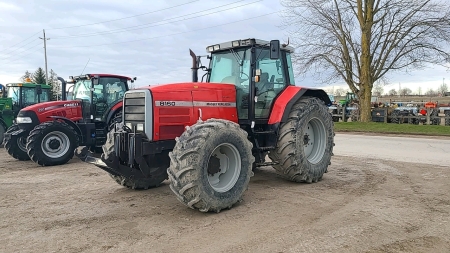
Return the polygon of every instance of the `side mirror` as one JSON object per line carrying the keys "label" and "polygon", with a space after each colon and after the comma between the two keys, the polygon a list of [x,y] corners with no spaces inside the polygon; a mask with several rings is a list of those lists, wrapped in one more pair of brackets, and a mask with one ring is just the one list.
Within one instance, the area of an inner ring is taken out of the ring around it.
{"label": "side mirror", "polygon": [[42,88],[40,84],[37,84],[36,87],[36,91],[37,95],[41,95],[42,93]]}
{"label": "side mirror", "polygon": [[280,57],[280,41],[278,40],[271,40],[270,43],[270,59],[279,59]]}

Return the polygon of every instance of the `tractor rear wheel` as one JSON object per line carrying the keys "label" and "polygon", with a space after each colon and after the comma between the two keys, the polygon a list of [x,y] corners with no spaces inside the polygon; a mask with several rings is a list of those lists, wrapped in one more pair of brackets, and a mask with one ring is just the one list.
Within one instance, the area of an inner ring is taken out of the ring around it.
{"label": "tractor rear wheel", "polygon": [[71,160],[74,154],[74,150],[78,147],[79,140],[77,132],[67,123],[58,121],[48,121],[50,122],[45,122],[35,127],[30,133],[27,140],[27,146],[26,146],[28,154],[32,160],[42,166],[52,166],[65,164],[70,160]]}
{"label": "tractor rear wheel", "polygon": [[216,119],[209,119],[205,121],[199,121],[191,127],[187,127],[185,132],[176,140],[176,144],[170,155],[171,162],[168,171],[170,182],[170,187],[180,202],[189,207],[204,212],[219,212],[225,208],[230,208],[242,199],[243,194],[247,190],[249,181],[253,175],[252,166],[255,159],[252,153],[252,144],[247,138],[247,133],[237,124],[231,121]]}
{"label": "tractor rear wheel", "polygon": [[4,135],[7,130],[4,125],[0,123],[0,145],[3,145],[4,137]]}
{"label": "tractor rear wheel", "polygon": [[400,123],[400,116],[399,118],[400,111],[396,110],[394,110],[393,112],[392,110],[390,122],[393,123],[397,124]]}
{"label": "tractor rear wheel", "polygon": [[288,120],[280,126],[278,142],[275,150],[269,152],[269,156],[273,162],[280,162],[272,167],[281,175],[280,176],[291,181],[298,182],[305,182],[309,183],[321,180],[329,165],[333,154],[334,138],[334,130],[332,120],[323,101],[313,97],[304,97],[294,104],[289,114]]}
{"label": "tractor rear wheel", "polygon": [[[4,146],[8,153],[10,155],[14,158],[21,161],[26,161],[30,160],[30,158],[27,152],[26,146],[27,134],[24,133],[22,136],[11,136],[4,144]],[[13,132],[19,130],[19,126],[16,124],[11,125],[6,132],[7,133]]]}
{"label": "tractor rear wheel", "polygon": [[[154,188],[159,186],[164,180],[168,179],[167,172],[167,168],[169,167],[170,163],[169,157],[167,152],[163,152],[155,156],[148,164],[152,166],[150,169],[153,172],[150,178],[130,178],[118,175],[109,174],[119,185],[135,190],[146,190],[150,188]],[[114,139],[114,129],[108,132],[106,143],[102,146],[103,152],[101,156],[102,160],[109,160],[114,159],[115,154]]]}
{"label": "tractor rear wheel", "polygon": [[[450,118],[446,118],[445,121],[445,126],[450,126]],[[444,113],[445,117],[450,117],[450,111],[445,111]]]}
{"label": "tractor rear wheel", "polygon": [[[430,119],[431,123],[430,121],[431,125],[440,125],[441,121],[441,118],[433,118],[435,119]],[[432,117],[438,117],[439,115],[439,110],[435,109],[433,109],[430,115]]]}

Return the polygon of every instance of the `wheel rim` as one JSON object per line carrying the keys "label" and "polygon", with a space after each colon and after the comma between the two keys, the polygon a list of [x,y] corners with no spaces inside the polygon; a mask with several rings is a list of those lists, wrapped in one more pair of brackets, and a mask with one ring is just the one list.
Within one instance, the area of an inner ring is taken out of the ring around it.
{"label": "wheel rim", "polygon": [[241,158],[240,154],[238,150],[234,145],[227,143],[223,143],[215,148],[211,155],[209,159],[208,168],[208,181],[210,185],[215,191],[220,192],[226,192],[230,190],[236,183],[239,177],[241,170]]}
{"label": "wheel rim", "polygon": [[21,137],[17,139],[17,144],[20,150],[25,151],[23,152],[27,152],[26,145],[26,139],[25,137]]}
{"label": "wheel rim", "polygon": [[55,131],[48,133],[43,139],[41,143],[41,148],[43,153],[47,156],[51,158],[58,158],[66,154],[69,149],[70,145],[70,141],[68,136],[65,134],[59,131]]}
{"label": "wheel rim", "polygon": [[308,161],[313,164],[316,164],[320,162],[325,152],[325,149],[327,136],[325,127],[321,120],[317,118],[312,118],[308,123],[303,138],[304,151],[306,155]]}

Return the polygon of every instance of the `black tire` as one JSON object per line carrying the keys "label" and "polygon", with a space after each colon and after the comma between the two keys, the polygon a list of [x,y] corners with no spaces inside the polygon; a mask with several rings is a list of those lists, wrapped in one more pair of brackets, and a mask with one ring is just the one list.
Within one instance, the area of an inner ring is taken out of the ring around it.
{"label": "black tire", "polygon": [[340,118],[341,117],[333,116],[332,118],[333,122],[339,122]]}
{"label": "black tire", "polygon": [[[177,139],[174,149],[170,154],[171,163],[168,172],[170,180],[170,187],[179,201],[188,207],[203,212],[219,212],[225,208],[230,209],[236,203],[241,201],[244,193],[247,189],[250,178],[253,176],[252,165],[255,159],[252,153],[252,144],[247,138],[247,133],[237,124],[230,121],[217,119],[209,119],[206,121],[199,121],[191,127],[187,127],[185,132]],[[214,176],[221,171],[221,160],[216,155],[216,148],[224,144],[224,149],[219,149],[220,155],[231,161],[227,171],[223,174],[223,178],[219,180],[219,184],[224,182],[226,186],[220,186],[210,183],[208,174],[210,173]],[[232,178],[231,182],[226,183],[229,176]],[[213,160],[209,157],[214,153],[215,154]]]}
{"label": "black tire", "polygon": [[355,109],[357,110],[352,110],[350,114],[351,122],[357,122],[359,118],[360,114],[359,116],[359,109]]}
{"label": "black tire", "polygon": [[[167,172],[167,168],[169,167],[170,161],[167,151],[157,155],[148,163],[155,167],[150,168],[153,172],[149,178],[128,178],[123,176],[117,175],[109,174],[119,185],[135,190],[146,190],[152,188],[158,187],[164,180],[168,179]],[[106,143],[102,146],[103,152],[100,158],[106,161],[115,159],[114,138],[114,129],[108,132],[107,137]]]}
{"label": "black tire", "polygon": [[122,121],[122,113],[123,112],[120,111],[116,112],[108,124],[108,131],[109,131],[113,130],[115,126],[117,123],[121,123]]}
{"label": "black tire", "polygon": [[[28,154],[32,161],[42,166],[52,166],[65,164],[73,158],[74,152],[79,144],[79,138],[77,132],[68,123],[57,121],[49,121],[36,126],[30,133],[27,139],[27,146],[26,146]],[[47,150],[47,148],[51,149],[56,150],[61,147],[61,143],[64,150],[61,154],[57,154],[51,155]],[[49,145],[45,149],[43,142],[46,142],[47,136],[54,136]]]}
{"label": "black tire", "polygon": [[[276,150],[270,151],[269,156],[273,162],[280,162],[272,167],[279,173],[281,177],[294,182],[308,182],[306,183],[316,182],[322,179],[323,174],[327,172],[328,167],[331,163],[331,157],[333,156],[334,138],[334,126],[331,117],[326,111],[326,107],[323,101],[314,97],[303,97],[294,104],[289,114],[288,120],[280,126],[279,135]],[[307,150],[305,150],[305,141],[307,141],[307,145],[312,145],[312,152],[318,151],[313,155],[311,162],[308,157]],[[318,142],[310,143],[309,134],[313,130],[317,130],[314,134],[313,140],[317,138],[321,139],[318,146],[313,145]]]}
{"label": "black tire", "polygon": [[[7,151],[8,154],[14,158],[21,161],[26,161],[30,160],[30,158],[27,152],[26,147],[27,134],[25,132],[23,135],[19,136],[13,136],[4,143],[4,146]],[[6,132],[7,133],[13,132],[19,130],[19,126],[16,124],[11,125]]]}
{"label": "black tire", "polygon": [[390,122],[392,123],[399,124],[400,122],[400,115],[399,117],[400,111],[396,110],[393,110],[391,114],[391,117]]}
{"label": "black tire", "polygon": [[[446,118],[445,121],[445,126],[450,126],[450,118]],[[450,117],[450,111],[446,111],[444,112],[445,116],[446,117]]]}
{"label": "black tire", "polygon": [[4,135],[7,130],[7,129],[4,125],[0,123],[0,145],[4,146],[3,145],[4,139]]}
{"label": "black tire", "polygon": [[[430,119],[431,126],[432,125],[440,125],[441,121],[441,119],[440,118],[436,118],[434,119]],[[432,117],[438,117],[439,113],[439,110],[435,109],[433,109],[430,115]]]}

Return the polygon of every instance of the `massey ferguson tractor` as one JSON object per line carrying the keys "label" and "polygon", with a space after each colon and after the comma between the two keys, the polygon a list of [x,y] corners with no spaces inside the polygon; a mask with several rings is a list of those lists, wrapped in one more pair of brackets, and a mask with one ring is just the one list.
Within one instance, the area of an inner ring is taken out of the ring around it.
{"label": "massey ferguson tractor", "polygon": [[106,135],[109,130],[109,126],[115,122],[121,120],[122,102],[123,96],[128,89],[128,82],[136,80],[125,76],[105,74],[88,74],[80,76],[69,77],[73,83],[73,100],[66,101],[66,83],[64,79],[58,78],[62,83],[62,100],[35,104],[19,111],[16,120],[17,124],[12,125],[5,134],[4,145],[9,155],[19,160],[31,160],[42,166],[48,166],[65,164],[73,157],[74,151],[79,145],[88,146],[93,152],[99,152],[106,139]]}
{"label": "massey ferguson tractor", "polygon": [[[295,86],[291,55],[295,49],[276,40],[268,42],[256,39],[244,39],[208,46],[209,67],[201,66],[200,58],[190,51],[193,61],[193,81],[189,82],[149,86],[126,92],[124,97],[123,122],[119,123],[109,132],[101,157],[95,157],[88,147],[79,147],[75,154],[85,162],[93,164],[109,173],[116,182],[123,186],[134,189],[146,189],[159,186],[165,179],[170,179],[170,188],[180,202],[191,208],[204,212],[218,212],[225,208],[230,208],[241,199],[247,188],[255,167],[271,165],[283,178],[296,182],[316,182],[320,180],[330,164],[334,143],[333,121],[327,107],[332,102],[323,90]],[[198,69],[205,70],[206,82],[198,82]],[[266,160],[267,154],[271,161]]]}

